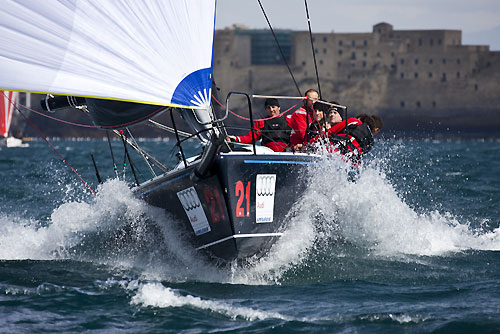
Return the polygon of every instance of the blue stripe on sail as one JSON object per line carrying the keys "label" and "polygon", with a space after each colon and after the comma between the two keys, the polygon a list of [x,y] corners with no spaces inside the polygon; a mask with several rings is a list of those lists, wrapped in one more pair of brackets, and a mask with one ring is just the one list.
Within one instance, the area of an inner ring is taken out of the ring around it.
{"label": "blue stripe on sail", "polygon": [[205,106],[210,105],[211,98],[212,78],[212,68],[204,68],[191,73],[182,80],[176,88],[172,97],[171,103],[187,106]]}

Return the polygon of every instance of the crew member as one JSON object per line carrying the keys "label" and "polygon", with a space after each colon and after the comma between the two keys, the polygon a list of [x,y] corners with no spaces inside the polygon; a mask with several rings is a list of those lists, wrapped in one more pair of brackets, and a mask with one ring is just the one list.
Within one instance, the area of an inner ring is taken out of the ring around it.
{"label": "crew member", "polygon": [[312,115],[314,102],[312,99],[319,100],[319,93],[314,89],[310,89],[305,92],[305,96],[304,105],[300,108],[295,111],[290,117],[290,126],[292,129],[290,139],[290,145],[293,151],[300,151],[302,148],[308,141],[306,134],[307,127],[312,121]]}
{"label": "crew member", "polygon": [[363,154],[368,153],[373,145],[374,142],[372,134],[368,125],[355,118],[349,118],[337,123],[328,129],[328,135],[330,142],[334,144],[341,154],[348,155],[354,158],[358,158]]}
{"label": "crew member", "polygon": [[[265,109],[269,118],[263,120],[259,120],[254,123],[253,135],[256,141],[262,138],[262,145],[267,147],[276,152],[283,152],[289,144],[290,134],[291,130],[287,122],[286,117],[282,117],[280,114],[280,105],[277,99],[273,98],[269,98],[265,100]],[[226,141],[238,142],[248,144],[252,144],[252,130],[246,136],[228,136]]]}
{"label": "crew member", "polygon": [[361,114],[355,117],[361,121],[361,122],[366,123],[369,127],[373,136],[376,132],[375,131],[375,122],[372,116],[371,116],[367,114]]}
{"label": "crew member", "polygon": [[313,111],[311,115],[312,117],[312,121],[309,125],[307,129],[307,133],[306,134],[308,143],[312,139],[325,133],[325,125],[326,127],[324,116],[328,110],[328,106],[326,104],[319,102],[315,102],[313,106]]}

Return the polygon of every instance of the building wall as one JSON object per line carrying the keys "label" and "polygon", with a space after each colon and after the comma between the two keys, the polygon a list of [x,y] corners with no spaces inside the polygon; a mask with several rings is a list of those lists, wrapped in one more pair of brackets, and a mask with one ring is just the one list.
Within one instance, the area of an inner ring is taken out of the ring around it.
{"label": "building wall", "polygon": [[[484,118],[493,119],[488,126],[500,130],[500,90],[497,83],[500,78],[500,52],[490,52],[487,45],[461,45],[461,30],[394,30],[391,24],[379,23],[369,33],[323,33],[313,34],[314,47],[323,100],[336,100],[348,106],[353,113],[369,112],[383,115],[388,120],[406,118],[411,120],[425,118],[438,120],[446,124],[466,126],[472,112],[475,120],[480,128]],[[290,95],[295,96],[299,93],[285,65],[255,65],[251,59],[252,45],[249,41],[251,30],[244,34],[228,29],[216,32],[214,60],[214,76],[224,95],[230,90],[241,90],[258,94]],[[291,32],[291,53],[289,64],[302,93],[309,88],[316,88],[317,84],[310,38],[307,31]]]}

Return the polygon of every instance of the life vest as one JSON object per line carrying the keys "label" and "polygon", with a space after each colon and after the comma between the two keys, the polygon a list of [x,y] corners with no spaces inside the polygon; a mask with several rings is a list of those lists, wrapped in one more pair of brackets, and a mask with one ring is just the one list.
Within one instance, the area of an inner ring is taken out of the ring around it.
{"label": "life vest", "polygon": [[262,146],[272,142],[278,142],[288,144],[290,140],[290,128],[285,117],[277,117],[269,119],[264,121],[264,125],[261,130],[261,134]]}
{"label": "life vest", "polygon": [[[350,152],[355,155],[359,155],[368,153],[372,147],[374,143],[373,137],[368,125],[355,118],[349,118],[346,123],[345,120],[336,124],[329,129],[328,136],[332,142],[336,144],[342,154],[346,154]],[[345,127],[347,122],[347,128]]]}

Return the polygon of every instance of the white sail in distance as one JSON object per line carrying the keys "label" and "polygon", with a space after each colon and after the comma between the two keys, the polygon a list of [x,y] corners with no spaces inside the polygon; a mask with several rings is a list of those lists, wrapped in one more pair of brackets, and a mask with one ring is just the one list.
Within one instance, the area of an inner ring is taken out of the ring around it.
{"label": "white sail in distance", "polygon": [[212,80],[212,56],[215,15],[215,0],[4,0],[0,6],[0,89],[37,92],[100,98],[160,105],[189,107],[205,109],[210,103]]}

